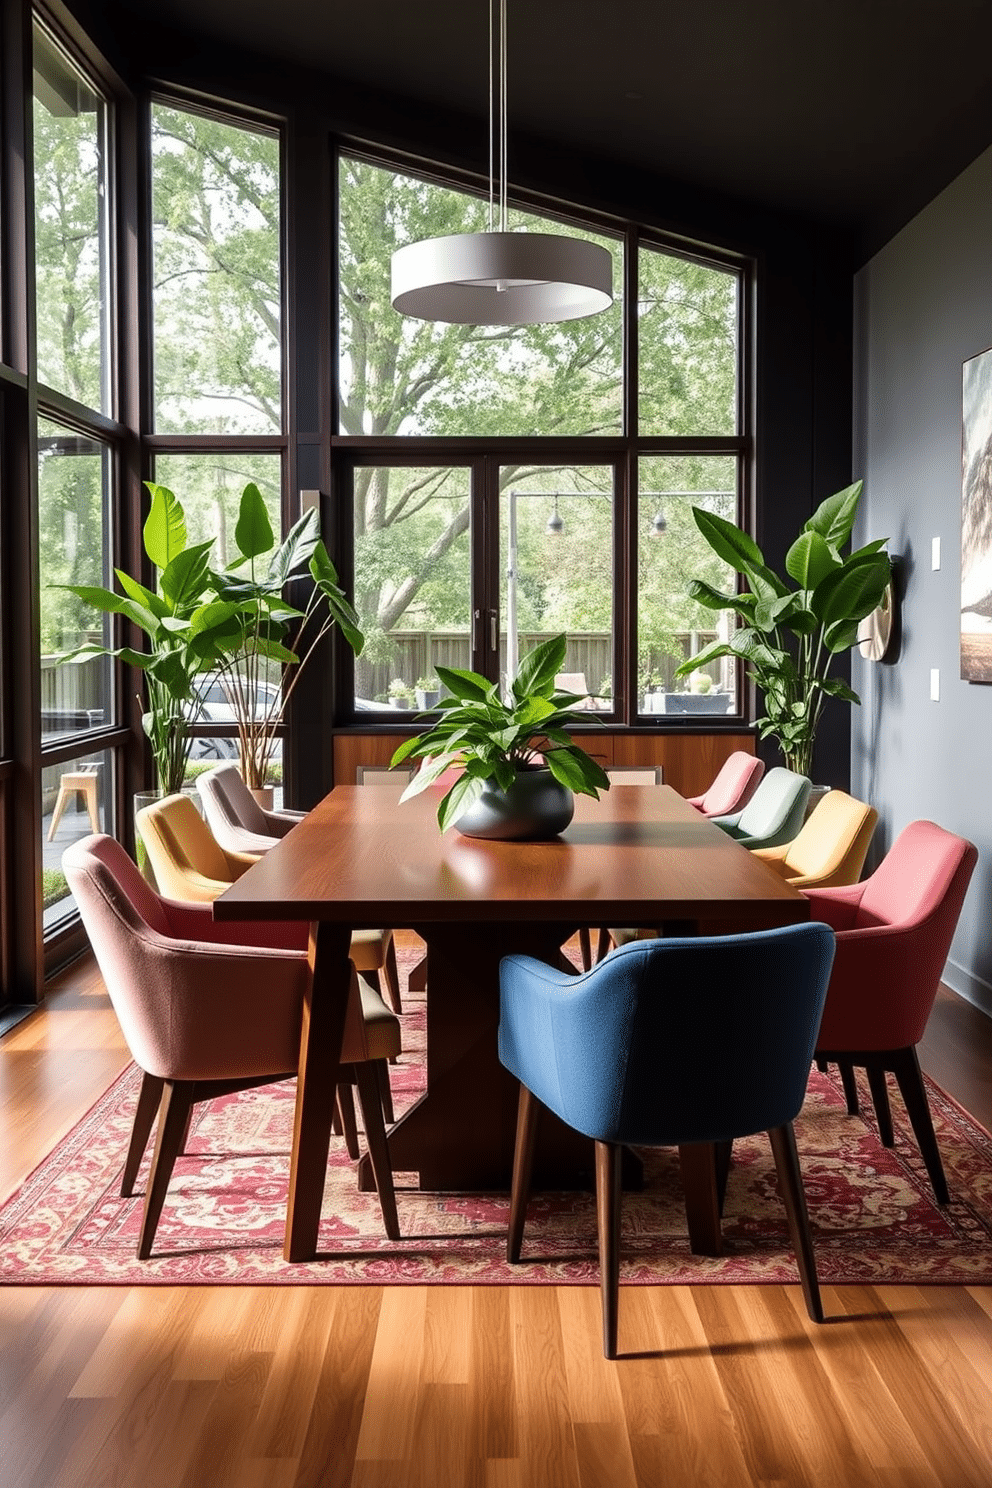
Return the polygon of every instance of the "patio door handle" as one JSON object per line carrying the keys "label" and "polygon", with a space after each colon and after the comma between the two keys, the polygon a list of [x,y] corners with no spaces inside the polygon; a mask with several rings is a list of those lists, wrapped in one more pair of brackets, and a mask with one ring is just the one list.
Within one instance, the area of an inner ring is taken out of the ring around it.
{"label": "patio door handle", "polygon": [[498,626],[498,613],[495,609],[489,610],[490,638],[490,651],[494,653],[498,652],[499,641]]}

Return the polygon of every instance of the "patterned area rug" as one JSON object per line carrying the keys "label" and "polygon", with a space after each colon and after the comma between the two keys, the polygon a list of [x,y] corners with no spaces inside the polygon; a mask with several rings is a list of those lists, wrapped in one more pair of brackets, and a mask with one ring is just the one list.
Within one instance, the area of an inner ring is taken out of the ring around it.
{"label": "patterned area rug", "polygon": [[[590,1193],[536,1194],[530,1206],[521,1266],[505,1263],[506,1196],[423,1194],[397,1174],[401,1243],[384,1240],[376,1195],[359,1193],[342,1140],[333,1138],[317,1262],[287,1266],[281,1255],[295,1086],[290,1080],[198,1107],[187,1152],[177,1163],[150,1262],[134,1259],[144,1190],[143,1174],[133,1199],[119,1198],[120,1175],[141,1077],[132,1065],[0,1211],[0,1281],[9,1284],[598,1284],[594,1198]],[[992,1283],[992,1139],[932,1082],[927,1086],[953,1202],[945,1211],[937,1207],[897,1092],[892,1101],[897,1146],[888,1152],[878,1141],[873,1120],[848,1117],[838,1082],[814,1071],[796,1130],[822,1284]],[[736,1142],[723,1222],[725,1254],[713,1260],[689,1253],[677,1158],[671,1149],[645,1153],[644,1192],[624,1196],[621,1279],[625,1284],[793,1282],[797,1280],[767,1137]],[[402,957],[404,1054],[391,1073],[398,1112],[423,1089],[424,1002],[405,993],[413,953]],[[872,1111],[866,1088],[862,1109]]]}

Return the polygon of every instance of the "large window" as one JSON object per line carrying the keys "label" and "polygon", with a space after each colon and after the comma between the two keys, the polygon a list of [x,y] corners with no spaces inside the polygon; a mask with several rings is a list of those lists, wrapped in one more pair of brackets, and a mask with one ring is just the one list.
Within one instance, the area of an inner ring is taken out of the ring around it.
{"label": "large window", "polygon": [[[607,246],[613,254],[616,301],[608,313],[561,325],[513,328],[450,326],[401,317],[389,306],[390,254],[409,240],[485,228],[487,204],[476,196],[345,155],[339,162],[339,433],[344,493],[351,493],[356,595],[370,645],[355,671],[355,708],[361,712],[413,706],[431,679],[432,661],[454,658],[506,680],[530,646],[549,634],[567,634],[565,675],[586,709],[626,722],[739,714],[735,666],[721,665],[688,685],[675,678],[677,666],[715,636],[716,617],[688,600],[687,585],[697,575],[732,589],[734,576],[715,561],[695,527],[691,505],[710,506],[733,519],[743,510],[746,412],[742,393],[742,269],[643,240],[634,228],[617,236],[518,212],[510,225],[525,230],[577,232]],[[632,255],[637,303],[622,302],[624,255]],[[438,448],[460,459],[457,468],[435,456]],[[621,356],[625,330],[631,355]],[[382,441],[380,459],[368,455]]]}
{"label": "large window", "polygon": [[34,120],[37,359],[39,381],[89,408],[111,413],[112,345],[110,318],[112,270],[109,224],[108,111],[103,99],[75,63],[40,25],[34,27]]}
{"label": "large window", "polygon": [[279,138],[275,134],[157,103],[152,112],[154,381],[155,429],[171,433],[264,434],[282,431],[282,390]]}
{"label": "large window", "polygon": [[[340,393],[339,429],[353,435],[505,436],[619,434],[622,419],[621,328],[623,269],[623,240],[586,230],[570,230],[607,248],[614,258],[615,304],[603,315],[559,325],[504,328],[445,325],[411,319],[394,312],[389,301],[391,254],[400,245],[427,237],[485,230],[487,206],[480,198],[343,156],[339,168],[340,235],[339,270]],[[558,231],[561,225],[535,214],[512,211],[508,220],[509,230]]]}

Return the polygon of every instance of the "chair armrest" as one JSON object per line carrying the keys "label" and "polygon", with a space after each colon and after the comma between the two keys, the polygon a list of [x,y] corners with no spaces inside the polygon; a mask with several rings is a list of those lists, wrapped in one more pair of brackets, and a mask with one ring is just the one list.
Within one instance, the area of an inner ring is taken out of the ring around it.
{"label": "chair armrest", "polygon": [[692,806],[701,811],[705,797],[705,792],[703,795],[699,795],[689,798],[685,798],[687,803]]}
{"label": "chair armrest", "polygon": [[196,904],[162,898],[161,903],[170,934],[177,939],[213,945],[226,945],[244,948],[268,948],[305,952],[308,946],[309,925],[304,921],[218,920],[214,918],[211,904]]}
{"label": "chair armrest", "polygon": [[[905,1048],[916,1044],[922,1037],[936,994],[944,959],[939,954],[935,965],[926,921],[921,926],[881,925],[846,930],[837,932],[834,967],[816,1047],[830,1051]],[[815,908],[812,917],[820,918]]]}
{"label": "chair armrest", "polygon": [[221,848],[234,880],[240,877],[264,855],[264,851],[240,850],[230,850],[226,848]]}
{"label": "chair armrest", "polygon": [[783,863],[792,844],[788,843],[772,847],[752,849],[752,854],[755,858],[773,865]]}
{"label": "chair armrest", "polygon": [[716,816],[707,818],[713,823],[733,836],[739,823],[742,812],[737,812],[728,815]]}
{"label": "chair armrest", "polygon": [[280,838],[284,836],[308,814],[306,812],[293,810],[288,808],[263,810],[263,815],[272,835]]}
{"label": "chair armrest", "polygon": [[836,931],[848,931],[853,927],[855,918],[864,890],[864,883],[854,885],[802,890],[810,902],[811,918],[828,924]]}

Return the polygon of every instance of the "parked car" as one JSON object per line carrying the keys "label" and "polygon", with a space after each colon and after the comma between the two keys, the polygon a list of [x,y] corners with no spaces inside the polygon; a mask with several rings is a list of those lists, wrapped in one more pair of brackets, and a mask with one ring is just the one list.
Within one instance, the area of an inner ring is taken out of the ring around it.
{"label": "parked car", "polygon": [[[198,721],[198,728],[211,724],[236,724],[236,717],[225,682],[219,674],[215,674],[209,679],[203,695],[203,702]],[[238,741],[236,734],[228,736],[208,736],[198,732],[193,741],[190,756],[192,761],[219,760],[237,760],[239,756]],[[278,689],[272,684],[258,683],[258,692],[260,703],[264,697],[266,706],[278,697]],[[272,755],[272,761],[277,762],[281,760],[281,741],[277,740]]]}

